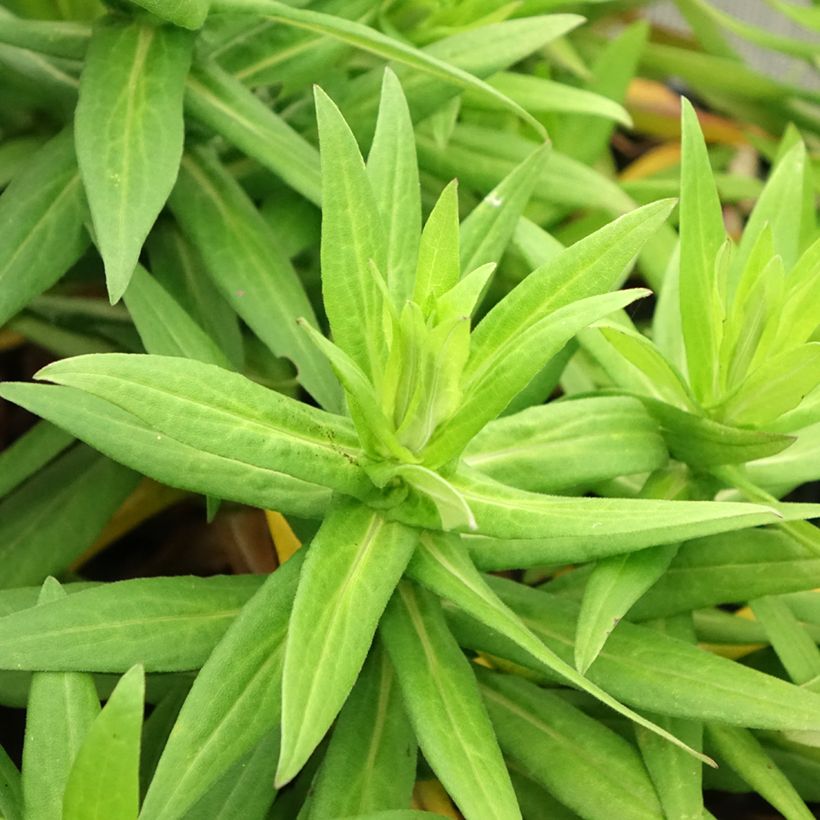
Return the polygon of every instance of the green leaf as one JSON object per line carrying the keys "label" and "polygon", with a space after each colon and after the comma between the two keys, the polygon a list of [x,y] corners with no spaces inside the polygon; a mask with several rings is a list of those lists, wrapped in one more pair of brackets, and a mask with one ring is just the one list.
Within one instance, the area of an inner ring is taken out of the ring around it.
{"label": "green leaf", "polygon": [[4,497],[56,457],[72,443],[73,438],[62,430],[41,420],[0,453],[0,498]]}
{"label": "green leaf", "polygon": [[799,685],[805,685],[820,677],[820,649],[789,608],[787,603],[780,597],[767,596],[752,601],[751,605],[755,618],[762,626],[771,644],[792,681]]}
{"label": "green leaf", "polygon": [[458,180],[452,180],[443,190],[429,216],[421,235],[413,296],[413,301],[420,306],[426,315],[437,299],[452,288],[459,280],[461,273],[459,248]]}
{"label": "green leaf", "polygon": [[820,382],[820,342],[812,342],[771,357],[755,370],[721,406],[721,412],[728,419],[739,424],[764,425],[775,420],[798,405]]}
{"label": "green leaf", "polygon": [[277,469],[251,463],[234,453],[224,456],[195,448],[159,431],[134,415],[107,401],[73,388],[17,383],[0,384],[0,395],[55,423],[115,460],[165,484],[216,497],[230,499],[266,509],[274,509],[308,518],[322,517],[330,499],[331,491],[314,483],[294,478]]}
{"label": "green leaf", "polygon": [[0,588],[40,583],[46,576],[64,571],[83,551],[90,547],[115,511],[135,487],[139,477],[135,473],[81,445],[70,450],[38,473],[0,503],[0,556],[5,567]]}
{"label": "green leaf", "polygon": [[77,261],[88,245],[88,238],[83,225],[86,211],[83,192],[75,156],[73,138],[70,129],[66,129],[39,149],[20,170],[0,197],[0,222],[4,227],[0,243],[0,325],[4,324],[35,297],[50,287]]}
{"label": "green leaf", "polygon": [[290,358],[296,365],[301,383],[319,401],[331,411],[341,410],[341,390],[327,362],[296,325],[296,318],[303,317],[317,327],[315,315],[297,274],[277,243],[273,234],[246,193],[218,161],[214,154],[203,149],[195,149],[184,156],[170,205],[184,232],[201,255],[210,275],[228,302],[275,355]]}
{"label": "green leaf", "polygon": [[[591,76],[586,85],[586,90],[610,99],[613,105],[624,102],[629,84],[636,73],[639,60],[646,46],[649,28],[645,21],[639,21],[624,29],[622,33],[608,41],[599,51],[591,70]],[[607,150],[615,123],[584,113],[557,118],[550,125],[557,147],[572,157],[591,165]]]}
{"label": "green leaf", "polygon": [[467,552],[455,538],[424,534],[407,572],[438,595],[451,601],[494,633],[504,637],[558,675],[559,679],[569,682],[649,730],[658,732],[671,742],[680,745],[679,741],[638,714],[625,707],[601,689],[592,684],[561,658],[544,645],[498,597],[485,582],[472,563]]}
{"label": "green leaf", "polygon": [[381,57],[399,62],[464,88],[472,88],[497,100],[531,126],[538,134],[543,135],[544,130],[540,123],[516,103],[470,73],[367,26],[343,18],[306,9],[295,8],[272,0],[218,0],[211,5],[214,11],[255,13],[282,23],[329,36]]}
{"label": "green leaf", "polygon": [[380,633],[395,668],[409,716],[425,758],[463,814],[477,820],[520,817],[516,799],[486,711],[482,703],[472,670],[449,631],[438,603],[431,594],[407,582],[402,582],[391,600],[380,625]]}
{"label": "green leaf", "polygon": [[716,751],[718,758],[724,762],[758,793],[779,811],[788,820],[811,820],[814,816],[788,779],[769,756],[759,742],[749,730],[738,727],[726,726],[716,723],[709,723],[706,728],[707,738]]}
{"label": "green leaf", "polygon": [[244,604],[257,590],[261,582],[256,576],[203,578],[186,577],[133,579],[88,588],[29,610],[24,609],[0,618],[0,668],[14,670],[48,669],[57,672],[122,672],[139,662],[150,672],[182,671],[200,668]]}
{"label": "green leaf", "polygon": [[207,273],[200,257],[175,226],[167,222],[160,222],[151,233],[147,246],[151,273],[165,289],[194,319],[220,348],[231,363],[232,369],[241,370],[243,361],[243,341],[237,316],[223,297]]}
{"label": "green leaf", "polygon": [[243,758],[278,722],[281,709],[281,673],[288,622],[302,560],[301,551],[270,576],[246,605],[212,653],[196,678],[161,757],[140,813],[143,820],[178,820],[235,764]]}
{"label": "green leaf", "polygon": [[311,407],[255,384],[245,377],[207,364],[170,357],[118,354],[79,357],[58,361],[40,371],[40,377],[69,386],[78,387],[119,406],[162,433],[190,446],[228,458],[241,458],[249,463],[285,472],[307,481],[318,480],[344,492],[355,495],[370,484],[357,464],[358,450],[355,436],[348,420]]}
{"label": "green leaf", "polygon": [[412,454],[399,441],[389,421],[381,409],[379,400],[374,388],[365,374],[352,358],[317,330],[300,320],[300,324],[316,346],[327,357],[346,393],[351,416],[357,428],[360,440],[368,445],[370,450],[375,457],[391,456],[402,460],[412,458]]}
{"label": "green leaf", "polygon": [[[62,820],[62,797],[74,759],[90,726],[101,709],[92,675],[82,673],[38,672],[33,675],[28,699],[23,757],[23,777],[22,782],[26,815],[31,820]],[[45,604],[65,598],[66,594],[55,579],[46,579],[38,603]]]}
{"label": "green leaf", "polygon": [[384,276],[386,253],[384,229],[375,196],[354,136],[335,104],[317,87],[314,92],[319,132],[322,162],[322,198],[323,206],[321,256],[323,298],[335,341],[356,363],[371,380],[378,379],[384,364],[384,346],[382,341],[383,297],[371,271],[371,264]]}
{"label": "green leaf", "polygon": [[376,511],[354,502],[341,502],[325,519],[310,548],[301,577],[288,632],[284,666],[282,731],[282,748],[276,780],[277,784],[286,783],[296,775],[327,731],[353,686],[365,659],[380,617],[402,574],[416,544],[416,532],[394,523],[387,523]]}
{"label": "green leaf", "polygon": [[641,619],[661,617],[702,607],[751,600],[765,596],[814,588],[820,566],[820,560],[814,551],[777,529],[763,529],[707,537],[684,544],[665,574],[633,608],[631,618]]}
{"label": "green leaf", "polygon": [[465,370],[463,388],[464,398],[458,410],[434,435],[423,453],[423,461],[431,467],[442,466],[461,453],[468,442],[490,421],[498,416],[538,373],[552,356],[556,355],[573,336],[593,322],[629,304],[648,293],[642,289],[630,289],[586,298],[560,308],[542,318],[525,332],[503,342],[504,347],[480,364],[473,364],[472,351]]}
{"label": "green leaf", "polygon": [[90,37],[90,30],[87,25],[71,21],[55,20],[48,21],[23,19],[5,11],[0,14],[0,42],[50,56],[77,59],[83,59]]}
{"label": "green leaf", "polygon": [[660,424],[662,434],[671,454],[680,460],[695,467],[713,467],[725,464],[737,464],[779,453],[790,447],[794,439],[786,435],[761,431],[725,424],[706,417],[686,412],[663,402],[639,395],[640,399]]}
{"label": "green leaf", "polygon": [[546,788],[563,803],[584,817],[593,820],[615,817],[645,820],[663,816],[652,784],[634,747],[600,722],[572,706],[560,697],[519,678],[477,670],[483,696],[504,753],[521,765],[527,774]]}
{"label": "green leaf", "polygon": [[225,773],[219,781],[185,815],[185,820],[230,820],[234,818],[245,820],[264,820],[277,794],[272,784],[277,761],[279,738],[279,730],[273,730],[264,737],[253,750]]}
{"label": "green leaf", "polygon": [[[533,113],[559,112],[563,114],[582,114],[612,120],[628,128],[632,126],[632,121],[627,111],[619,103],[600,94],[560,82],[556,82],[539,76],[510,72],[501,72],[490,79],[489,84]],[[491,106],[497,110],[498,106],[487,102],[469,91],[465,96],[467,105],[483,108]]]}
{"label": "green leaf", "polygon": [[122,18],[106,17],[96,25],[83,68],[75,122],[77,158],[105,268],[109,294],[112,304],[120,299],[127,286],[148,233],[172,189],[182,154],[184,130],[182,109],[184,81],[189,68],[193,42],[191,36],[177,28],[159,27]]}
{"label": "green leaf", "polygon": [[189,358],[230,369],[230,362],[208,335],[145,268],[138,264],[124,295],[124,300],[146,350],[152,354]]}
{"label": "green leaf", "polygon": [[386,234],[386,265],[383,274],[394,304],[400,308],[412,294],[415,270],[414,263],[418,255],[421,227],[421,205],[420,188],[412,120],[401,85],[393,71],[386,67],[384,72],[378,118],[372,145],[367,160],[367,172]]}
{"label": "green leaf", "polygon": [[105,706],[89,728],[77,754],[67,782],[63,803],[63,820],[91,820],[103,816],[127,820],[136,820],[139,810],[139,762],[145,681],[142,667],[135,666],[121,678]]}
{"label": "green leaf", "polygon": [[451,480],[473,510],[478,526],[477,533],[501,539],[530,539],[533,545],[528,549],[525,541],[497,542],[499,547],[492,547],[492,540],[476,539],[470,542],[473,553],[485,567],[501,568],[494,561],[508,561],[503,568],[533,566],[535,562],[548,563],[573,562],[701,536],[707,534],[775,522],[780,515],[770,507],[744,503],[683,501],[658,501],[646,499],[568,498],[538,494],[512,488],[473,472],[463,471]]}
{"label": "green leaf", "polygon": [[315,204],[320,204],[321,179],[319,153],[311,144],[240,82],[213,62],[198,62],[187,80],[185,90],[185,112],[210,128],[276,174],[290,186]]}
{"label": "green leaf", "polygon": [[666,465],[668,455],[655,423],[638,401],[630,397],[598,396],[549,403],[533,407],[491,422],[472,440],[465,452],[464,463],[496,480],[521,489],[545,493],[582,490],[617,476],[650,472]]}
{"label": "green leaf", "polygon": [[[589,680],[620,700],[635,707],[678,717],[722,721],[733,725],[780,730],[803,730],[820,725],[820,696],[648,628],[624,622],[613,634],[587,674]],[[578,605],[574,602],[503,579],[487,575],[487,582],[496,593],[547,646],[569,663],[572,658]],[[462,645],[502,656],[528,667],[549,674],[546,665],[535,663],[529,655],[456,611],[447,615],[450,624]]]}
{"label": "green leaf", "polygon": [[170,22],[188,29],[197,29],[202,26],[208,14],[210,4],[210,0],[174,0],[170,3],[165,0],[134,0],[138,4],[150,12]]}
{"label": "green leaf", "polygon": [[780,255],[787,271],[795,265],[801,252],[804,235],[809,231],[814,232],[813,209],[806,214],[804,209],[806,156],[806,149],[801,140],[783,155],[772,170],[748,220],[731,267],[729,278],[730,293],[744,268],[760,235],[768,225],[772,232],[775,252]]}
{"label": "green leaf", "polygon": [[694,108],[688,100],[682,97],[682,146],[680,214],[680,308],[690,384],[695,394],[702,402],[709,403],[715,398],[720,326],[716,301],[715,261],[726,236],[720,203],[712,174],[709,158]]}
{"label": "green leaf", "polygon": [[609,636],[632,606],[664,573],[677,552],[677,544],[667,544],[622,555],[606,557],[596,564],[587,584],[579,617],[575,651],[575,665],[583,674],[596,658]]}
{"label": "green leaf", "polygon": [[416,772],[416,742],[407,716],[396,676],[388,658],[379,645],[375,645],[338,719],[322,763],[311,787],[307,816],[311,818],[359,816],[376,810],[401,809],[410,803]]}
{"label": "green leaf", "polygon": [[466,273],[490,262],[498,262],[507,246],[549,157],[549,144],[545,143],[508,174],[476,207],[462,223],[460,229],[460,249],[461,271]]}
{"label": "green leaf", "polygon": [[23,800],[20,773],[4,749],[0,746],[0,811],[4,816],[5,820],[23,820]]}

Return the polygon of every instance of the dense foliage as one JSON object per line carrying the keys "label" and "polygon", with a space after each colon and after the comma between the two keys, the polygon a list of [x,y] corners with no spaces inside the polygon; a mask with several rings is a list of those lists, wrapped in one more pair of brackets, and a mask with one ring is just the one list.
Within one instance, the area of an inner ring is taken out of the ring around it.
{"label": "dense foliage", "polygon": [[[8,446],[0,454],[0,705],[25,711],[25,733],[1,733],[0,817],[8,819],[405,818],[434,814],[472,818],[705,818],[704,790],[757,793],[787,818],[808,818],[820,794],[820,537],[811,491],[820,477],[820,236],[816,219],[819,92],[756,73],[737,54],[737,37],[817,66],[818,9],[771,0],[772,9],[804,27],[801,38],[771,34],[696,0],[679,0],[692,40],[649,28],[638,2],[374,0],[195,0],[123,2],[16,0],[0,11],[0,376]],[[177,565],[151,566],[144,542],[193,512],[192,538],[175,534]],[[674,76],[697,106],[662,83]],[[217,542],[216,567],[200,563]]]}

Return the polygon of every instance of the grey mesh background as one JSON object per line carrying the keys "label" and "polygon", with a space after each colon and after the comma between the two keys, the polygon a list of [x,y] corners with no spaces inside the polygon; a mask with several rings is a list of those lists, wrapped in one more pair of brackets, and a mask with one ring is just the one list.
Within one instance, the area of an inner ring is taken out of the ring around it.
{"label": "grey mesh background", "polygon": [[[820,88],[820,79],[805,63],[793,59],[788,56],[756,47],[731,35],[727,35],[729,40],[746,59],[749,65],[779,79]],[[738,18],[762,27],[771,32],[811,41],[813,36],[801,29],[796,23],[777,13],[762,0],[711,0],[712,5],[720,8]],[[672,2],[662,2],[650,8],[649,15],[653,20],[671,27],[686,30],[687,26]],[[810,0],[790,0],[796,5],[811,6]],[[818,52],[820,52],[820,43],[815,36],[814,41],[818,43]]]}

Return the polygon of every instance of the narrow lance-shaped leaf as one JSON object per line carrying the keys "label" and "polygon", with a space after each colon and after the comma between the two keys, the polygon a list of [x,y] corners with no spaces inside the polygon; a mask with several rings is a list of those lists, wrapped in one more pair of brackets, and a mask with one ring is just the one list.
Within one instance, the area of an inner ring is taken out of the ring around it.
{"label": "narrow lance-shaped leaf", "polygon": [[319,771],[312,785],[307,814],[312,818],[358,816],[369,811],[401,809],[409,805],[416,774],[416,742],[407,716],[397,678],[388,657],[379,644],[375,645],[339,717]]}
{"label": "narrow lance-shaped leaf", "polygon": [[706,728],[707,738],[716,751],[718,758],[732,769],[758,793],[779,811],[788,820],[811,820],[815,815],[807,806],[785,774],[780,770],[751,731],[740,727],[727,726],[716,723],[709,723]]}
{"label": "narrow lance-shaped leaf", "polygon": [[386,234],[386,265],[383,274],[394,303],[399,308],[411,295],[421,229],[421,196],[412,120],[401,85],[392,70],[385,68],[378,117],[372,145],[367,160],[367,171]]}
{"label": "narrow lance-shaped leaf", "polygon": [[528,332],[506,342],[505,347],[484,368],[471,370],[469,360],[465,371],[464,399],[456,412],[433,436],[422,454],[425,463],[439,468],[461,453],[466,444],[490,421],[500,415],[507,406],[527,385],[550,359],[559,352],[570,339],[591,323],[631,303],[648,293],[641,289],[631,289],[589,297],[562,307],[538,321]]}
{"label": "narrow lance-shaped leaf", "polygon": [[489,262],[498,262],[508,243],[539,179],[542,170],[549,157],[549,143],[545,143],[528,157],[500,182],[476,207],[460,225],[460,249],[461,273],[465,274]]}
{"label": "narrow lance-shaped leaf", "polygon": [[[618,476],[650,472],[667,465],[668,455],[656,423],[637,400],[624,396],[595,396],[537,405],[490,422],[469,444],[464,457],[466,465],[504,483],[522,489],[545,493],[567,490],[585,489]],[[617,447],[607,446],[617,440]]]}
{"label": "narrow lance-shaped leaf", "polygon": [[77,445],[35,475],[0,504],[0,556],[5,566],[0,582],[0,588],[40,583],[49,574],[61,573],[93,543],[113,514],[135,487],[139,478],[137,474],[82,445]]}
{"label": "narrow lance-shaped leaf", "polygon": [[[624,706],[602,689],[586,679],[541,641],[499,598],[485,582],[472,563],[465,549],[454,536],[425,534],[421,539],[420,545],[408,569],[409,574],[437,594],[451,601],[494,633],[511,641],[531,657],[536,659],[569,683],[590,694],[616,711],[679,746],[683,745],[678,739],[632,710]],[[707,761],[699,752],[682,747]]]}
{"label": "narrow lance-shaped leaf", "polygon": [[197,29],[202,26],[208,13],[210,4],[209,0],[176,0],[170,3],[165,0],[137,0],[138,4],[150,12],[170,22],[188,29]]}
{"label": "narrow lance-shaped leaf", "polygon": [[[703,814],[703,768],[698,761],[675,746],[665,742],[657,735],[637,726],[635,726],[635,737],[665,813],[668,817],[687,818],[698,820]],[[687,743],[690,747],[701,750],[703,746],[703,725],[701,721],[684,719],[655,713],[647,713],[649,718]],[[656,630],[671,637],[693,644],[696,640],[691,615],[686,613],[678,617],[653,623]]]}
{"label": "narrow lance-shaped leaf", "polygon": [[382,294],[371,271],[371,264],[384,276],[386,260],[384,228],[372,186],[355,139],[340,111],[328,96],[317,87],[314,94],[318,124],[322,164],[322,199],[323,203],[321,257],[323,299],[335,341],[356,363],[371,380],[378,380],[383,367],[384,347],[382,336]]}
{"label": "narrow lance-shaped leaf", "polygon": [[[566,498],[516,490],[475,473],[462,472],[451,482],[462,494],[474,513],[478,526],[476,532],[492,538],[470,540],[471,552],[482,567],[497,569],[579,561],[676,541],[779,521],[781,516],[772,508],[754,504],[725,502],[659,501],[644,499]],[[413,510],[418,520],[428,520],[429,516],[423,517]],[[494,544],[493,538],[507,539]],[[412,517],[409,509],[403,519]],[[400,509],[395,514],[398,518],[404,511]]]}
{"label": "narrow lance-shaped leaf", "polygon": [[4,225],[0,243],[0,326],[4,324],[35,297],[50,287],[76,262],[87,246],[89,241],[84,226],[86,207],[70,129],[66,129],[39,149],[15,176],[0,198],[0,224]]}
{"label": "narrow lance-shaped leaf", "polygon": [[38,471],[72,443],[73,439],[70,435],[59,428],[45,421],[36,424],[0,453],[0,499]]}
{"label": "narrow lance-shaped leaf", "polygon": [[296,318],[303,317],[317,327],[315,315],[298,276],[262,217],[248,196],[212,153],[203,149],[194,149],[183,157],[179,177],[170,201],[171,208],[186,235],[201,255],[209,274],[228,302],[275,355],[290,358],[296,366],[301,384],[323,405],[333,411],[341,410],[341,390],[327,362],[296,325]]}
{"label": "narrow lance-shaped leaf", "polygon": [[432,594],[404,581],[398,588],[381,622],[380,633],[395,668],[401,687],[406,707],[424,756],[463,814],[477,820],[519,818],[520,814],[508,774],[470,666],[449,631],[438,603]]}
{"label": "narrow lance-shaped leaf", "polygon": [[320,204],[321,179],[319,154],[312,145],[238,80],[212,62],[198,62],[185,84],[185,111],[271,170],[295,190],[316,204]]}
{"label": "narrow lance-shaped leaf", "polygon": [[495,674],[479,669],[477,673],[482,693],[501,745],[506,755],[522,765],[527,773],[567,805],[591,820],[607,820],[612,817],[636,820],[660,820],[662,812],[652,784],[633,746],[614,732],[561,698],[522,679],[509,675]]}
{"label": "narrow lance-shaped leaf", "polygon": [[301,551],[268,577],[256,594],[244,607],[222,640],[213,651],[195,680],[159,762],[144,802],[141,815],[144,820],[178,820],[236,763],[278,723],[281,707],[281,673],[288,622],[303,557]]}
{"label": "narrow lance-shaped leaf", "polygon": [[310,481],[316,479],[353,496],[370,486],[357,463],[358,445],[349,420],[322,411],[258,385],[241,375],[207,364],[178,358],[127,354],[105,354],[66,359],[54,363],[40,372],[42,378],[83,389],[117,405],[140,418],[158,431],[190,446],[228,458],[238,458]]}
{"label": "narrow lance-shaped leaf", "polygon": [[140,660],[149,672],[187,671],[199,668],[261,582],[257,576],[217,577],[210,578],[145,578],[94,586],[28,610],[21,610],[0,618],[0,669],[33,671],[47,669],[57,672],[76,672],[81,671],[122,673]]}
{"label": "narrow lance-shaped leaf", "polygon": [[[101,709],[92,675],[82,672],[36,672],[32,678],[26,713],[26,726],[23,756],[23,791],[27,817],[31,820],[62,820],[62,797],[74,759],[90,726]],[[54,578],[46,579],[38,603],[43,604],[63,598],[67,595]]]}
{"label": "narrow lance-shaped leaf", "polygon": [[543,126],[519,105],[470,73],[365,25],[339,17],[310,10],[295,8],[273,0],[218,0],[212,3],[213,11],[256,13],[289,25],[323,34],[338,39],[387,59],[394,60],[462,87],[475,89],[497,100],[524,120],[540,135],[544,134]]}
{"label": "narrow lance-shaped leaf", "polygon": [[[820,725],[820,696],[648,628],[624,622],[612,636],[588,672],[589,680],[632,706],[679,717],[722,721],[735,725],[784,730],[806,730]],[[546,645],[569,663],[572,658],[578,606],[576,602],[487,575],[486,580],[493,590]],[[511,643],[455,612],[449,618],[451,627],[463,645],[500,655],[528,667],[543,671],[547,669]]]}
{"label": "narrow lance-shaped leaf", "polygon": [[458,183],[454,179],[443,190],[425,224],[421,237],[413,296],[413,300],[426,312],[435,300],[449,290],[458,282],[461,271],[459,257]]}
{"label": "narrow lance-shaped leaf", "polygon": [[138,264],[124,296],[124,300],[147,352],[158,355],[177,356],[194,359],[229,369],[231,365],[227,358],[207,334],[150,273]]}
{"label": "narrow lance-shaped leaf", "polygon": [[[585,588],[578,624],[575,653],[576,668],[583,674],[600,651],[609,635],[633,605],[665,572],[678,550],[678,544],[668,544],[605,558],[595,565]],[[672,468],[651,475],[639,494],[641,498],[679,500],[691,497],[691,487],[686,472],[679,469]]]}
{"label": "narrow lance-shaped leaf", "polygon": [[170,486],[238,501],[265,509],[276,509],[307,518],[322,517],[330,499],[331,490],[314,483],[293,478],[277,469],[255,465],[234,456],[222,456],[197,449],[160,433],[150,425],[112,403],[73,388],[17,383],[0,384],[0,395],[53,422],[116,461]]}
{"label": "narrow lance-shaped leaf", "polygon": [[99,246],[105,263],[109,295],[113,304],[123,295],[138,259],[142,245],[173,187],[182,154],[183,138],[183,89],[190,62],[193,42],[189,34],[176,28],[108,17],[97,23],[84,65],[75,123],[77,156]]}
{"label": "narrow lance-shaped leaf", "polygon": [[21,781],[21,776],[19,771],[4,749],[0,746],[0,809],[7,820],[23,820],[23,801]]}
{"label": "narrow lance-shaped leaf", "polygon": [[682,327],[686,351],[690,384],[698,398],[707,403],[714,399],[716,366],[719,347],[715,273],[715,262],[725,236],[721,207],[714,181],[705,144],[694,109],[689,101],[682,97],[682,142],[680,228],[680,275],[679,286]]}
{"label": "narrow lance-shaped leaf", "polygon": [[139,762],[145,681],[142,667],[135,666],[121,678],[105,706],[89,728],[77,754],[67,782],[63,803],[63,820],[93,820],[99,816],[115,817],[124,820],[136,820],[139,809]]}
{"label": "narrow lance-shaped leaf", "polygon": [[417,537],[414,531],[399,524],[387,523],[379,513],[354,501],[339,502],[328,516],[311,544],[302,574],[289,627],[284,666],[282,732],[282,748],[277,776],[277,784],[287,783],[299,771],[327,731],[349,693],[364,662],[380,617],[402,574],[416,544]]}

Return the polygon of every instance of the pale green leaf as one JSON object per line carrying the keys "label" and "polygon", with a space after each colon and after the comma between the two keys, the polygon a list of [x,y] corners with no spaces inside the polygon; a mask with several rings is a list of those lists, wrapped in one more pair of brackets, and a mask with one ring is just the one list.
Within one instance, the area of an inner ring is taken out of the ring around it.
{"label": "pale green leaf", "polygon": [[726,235],[720,203],[713,178],[707,151],[694,108],[688,100],[682,97],[682,144],[680,222],[680,268],[679,293],[683,335],[686,351],[689,380],[695,395],[706,404],[715,397],[720,328],[718,322],[716,300],[715,261]]}
{"label": "pale green leaf", "polygon": [[138,259],[142,245],[173,187],[182,154],[183,140],[183,86],[191,62],[192,36],[179,29],[106,16],[96,25],[84,64],[75,123],[77,157],[100,250],[105,263],[109,295],[113,304],[123,295]]}
{"label": "pale green leaf", "polygon": [[0,588],[40,583],[47,575],[61,573],[92,544],[115,511],[136,486],[139,476],[82,445],[77,445],[35,475],[0,503],[0,554],[4,567]]}
{"label": "pale green leaf", "polygon": [[371,271],[371,264],[383,275],[386,269],[386,241],[383,223],[371,183],[354,137],[338,108],[318,86],[314,93],[319,131],[322,163],[322,199],[323,205],[321,259],[323,299],[335,342],[349,355],[370,379],[378,379],[384,365],[385,347],[382,340],[383,296]]}
{"label": "pale green leaf", "polygon": [[438,603],[431,594],[407,582],[402,582],[391,600],[380,625],[380,633],[395,668],[409,716],[425,758],[464,815],[477,820],[510,820],[521,817],[513,790],[471,668],[449,631]]}
{"label": "pale green leaf", "polygon": [[93,820],[102,816],[126,820],[136,820],[139,810],[139,762],[145,681],[142,667],[135,666],[121,678],[105,706],[88,729],[77,754],[67,782],[63,803],[63,820]]}
{"label": "pale green leaf", "polygon": [[54,284],[77,260],[89,243],[83,224],[86,208],[70,129],[66,129],[39,149],[18,172],[0,198],[0,223],[4,226],[0,242],[0,325],[4,324],[34,298]]}
{"label": "pale green leaf", "polygon": [[385,35],[374,29],[357,22],[307,9],[300,9],[272,0],[218,0],[212,4],[215,11],[256,13],[285,24],[327,35],[384,58],[399,62],[461,87],[475,89],[497,100],[531,126],[538,134],[543,134],[544,130],[540,123],[517,104],[472,74],[405,43]]}
{"label": "pale green leaf", "polygon": [[331,491],[314,483],[294,478],[275,468],[253,464],[234,452],[225,456],[195,448],[161,432],[137,417],[114,404],[74,388],[18,383],[5,383],[0,386],[0,395],[51,421],[115,460],[165,484],[216,497],[230,499],[266,509],[274,509],[309,518],[322,517],[330,499]]}
{"label": "pale green leaf", "polygon": [[400,307],[412,294],[421,228],[421,198],[413,126],[402,87],[393,71],[387,68],[384,72],[376,130],[367,160],[367,171],[386,234],[386,267],[382,272],[395,306]]}
{"label": "pale green leaf", "polygon": [[637,401],[631,397],[597,396],[543,404],[490,422],[468,445],[463,459],[466,464],[497,480],[521,489],[547,493],[587,488],[617,476],[649,472],[664,466],[669,458],[655,422]]}
{"label": "pale green leaf", "polygon": [[758,793],[779,811],[788,820],[811,820],[814,816],[788,779],[767,754],[762,745],[748,729],[711,723],[706,725],[706,734],[719,759],[731,768]]}
{"label": "pale green leaf", "polygon": [[396,676],[388,657],[378,645],[375,645],[339,717],[320,768],[312,784],[307,813],[308,818],[359,816],[370,811],[404,808],[409,804],[416,775],[416,742],[407,716]]}
{"label": "pale green leaf", "polygon": [[148,271],[138,263],[123,298],[146,350],[152,354],[189,358],[231,369],[231,363],[207,334]]}
{"label": "pale green leaf", "polygon": [[282,732],[282,750],[277,773],[277,784],[286,783],[296,775],[327,731],[348,695],[364,662],[380,617],[402,574],[416,544],[416,533],[400,524],[386,522],[376,511],[354,502],[342,502],[328,515],[311,544],[300,581],[288,632],[284,666]]}
{"label": "pale green leaf", "polygon": [[300,382],[324,406],[333,411],[341,410],[341,390],[327,362],[296,325],[296,318],[303,317],[317,327],[315,315],[298,276],[276,241],[273,234],[246,193],[218,161],[214,154],[203,149],[195,149],[184,156],[170,205],[184,232],[201,255],[209,273],[227,301],[275,355],[290,358],[297,368]]}
{"label": "pale green leaf", "polygon": [[142,820],[178,820],[234,765],[242,759],[278,722],[281,709],[281,673],[288,622],[302,562],[302,554],[297,554],[271,575],[246,605],[211,654],[196,679],[161,757],[144,802],[141,814]]}
{"label": "pale green leaf", "polygon": [[[22,783],[26,816],[30,820],[62,820],[62,798],[72,764],[88,730],[100,710],[96,687],[91,675],[81,672],[38,672],[33,675],[28,698],[23,756],[23,774]],[[39,599],[40,605],[65,598],[66,594],[55,579],[51,578],[44,583]]]}
{"label": "pale green leaf", "polygon": [[70,445],[73,439],[69,434],[45,421],[40,421],[0,453],[0,498],[5,496],[51,461]]}
{"label": "pale green leaf", "polygon": [[316,204],[320,204],[321,181],[318,152],[312,145],[241,83],[212,62],[197,63],[186,83],[185,96],[185,111],[272,171],[294,189]]}
{"label": "pale green leaf", "polygon": [[565,701],[559,695],[548,692],[523,679],[477,670],[482,692],[502,748],[508,756],[523,767],[527,774],[546,788],[563,803],[589,820],[606,820],[613,817],[635,820],[660,820],[663,814],[652,784],[634,747],[610,729]]}
{"label": "pale green leaf", "polygon": [[341,491],[355,495],[366,488],[367,480],[357,463],[358,447],[349,421],[294,400],[256,384],[243,376],[203,363],[171,357],[119,354],[108,354],[61,360],[39,371],[42,378],[84,390],[113,403],[141,419],[160,433],[201,450],[284,472],[307,481],[318,480]]}
{"label": "pale green leaf", "polygon": [[217,577],[209,578],[182,577],[133,579],[81,589],[64,598],[12,613],[0,619],[0,669],[28,671],[47,669],[57,672],[123,672],[139,661],[149,672],[198,670],[233,621],[244,604],[259,588],[261,581],[257,576]]}

